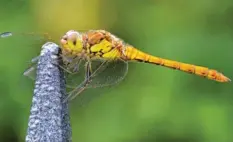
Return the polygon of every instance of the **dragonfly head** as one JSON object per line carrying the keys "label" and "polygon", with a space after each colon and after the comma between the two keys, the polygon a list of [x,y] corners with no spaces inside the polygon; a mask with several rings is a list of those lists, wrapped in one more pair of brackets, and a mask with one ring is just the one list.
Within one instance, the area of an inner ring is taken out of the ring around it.
{"label": "dragonfly head", "polygon": [[64,49],[68,51],[70,51],[81,52],[83,48],[83,43],[82,34],[76,31],[72,30],[68,31],[61,39],[60,42],[62,49]]}

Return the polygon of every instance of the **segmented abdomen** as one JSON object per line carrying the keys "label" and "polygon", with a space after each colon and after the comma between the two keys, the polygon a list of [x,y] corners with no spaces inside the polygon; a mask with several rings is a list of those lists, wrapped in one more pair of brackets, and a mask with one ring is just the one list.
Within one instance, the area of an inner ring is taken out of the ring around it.
{"label": "segmented abdomen", "polygon": [[124,55],[126,60],[130,61],[136,61],[154,64],[163,66],[179,70],[189,73],[195,74],[199,76],[206,77],[206,78],[220,82],[227,82],[231,81],[230,79],[225,76],[221,73],[215,70],[200,66],[192,65],[193,64],[188,64],[171,60],[165,59],[158,57],[150,55],[139,50],[131,46],[126,46],[123,55]]}

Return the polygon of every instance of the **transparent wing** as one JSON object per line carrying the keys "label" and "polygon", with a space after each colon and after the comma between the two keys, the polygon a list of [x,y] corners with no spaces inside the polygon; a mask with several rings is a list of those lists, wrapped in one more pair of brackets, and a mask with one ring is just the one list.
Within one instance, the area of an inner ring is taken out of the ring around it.
{"label": "transparent wing", "polygon": [[[89,88],[94,88],[107,86],[114,85],[118,83],[124,79],[128,71],[128,63],[121,60],[118,60],[114,61],[97,61],[91,62],[91,66],[85,68],[87,69],[84,71],[85,75],[86,78],[80,83],[80,79],[78,79],[80,76],[80,74],[68,74],[67,78],[66,76],[67,82],[71,90],[68,94],[64,101],[70,101],[72,100],[86,89]],[[91,68],[92,72],[89,77],[88,73],[90,68]]]}
{"label": "transparent wing", "polygon": [[34,57],[31,61],[31,64],[29,68],[24,71],[23,75],[33,80],[37,79],[36,78],[37,63],[39,59],[39,56]]}
{"label": "transparent wing", "polygon": [[[88,88],[94,88],[108,86],[114,85],[118,83],[124,79],[128,71],[128,63],[124,61],[120,60],[110,61],[111,62],[106,62],[102,60],[91,61],[91,69],[93,74],[92,75],[91,80],[87,86],[85,87]],[[82,62],[82,60],[78,60],[71,63],[74,63],[72,64],[61,66],[60,66],[64,71],[65,72],[66,84],[67,88],[73,89],[80,85],[85,79],[86,70],[85,69],[85,62]],[[39,55],[31,60],[31,64],[29,68],[24,71],[24,75],[33,80],[35,80],[36,76],[37,64],[39,57]],[[102,63],[105,62],[104,64]]]}
{"label": "transparent wing", "polygon": [[[52,40],[47,33],[27,33],[3,32],[4,33],[0,33],[0,40],[3,40],[3,38],[10,38],[9,41],[10,42],[16,42],[20,41],[16,48],[20,48],[25,50],[19,50],[22,51],[27,51],[31,52],[34,50],[39,50],[44,43],[49,40],[49,41],[53,41]],[[35,80],[36,76],[37,64],[39,57],[38,55],[31,60],[29,68],[25,70],[23,74],[31,79]]]}
{"label": "transparent wing", "polygon": [[[86,87],[84,88],[93,88],[109,86],[114,85],[118,83],[124,79],[128,71],[128,63],[121,60],[118,60],[107,62],[99,60],[97,61],[92,61],[91,64],[92,75],[90,81]],[[85,74],[85,70],[82,70],[77,73],[73,74],[69,74],[69,72],[66,76],[66,79],[67,87],[73,89],[80,85],[85,78],[84,79]],[[102,63],[105,62],[104,64]],[[100,66],[101,64],[101,68]]]}
{"label": "transparent wing", "polygon": [[[37,79],[36,78],[37,64],[40,56],[37,56],[31,59],[29,68],[28,68],[24,71],[23,75],[33,80]],[[73,61],[72,64],[66,65],[58,65],[65,73],[66,74],[74,74],[78,72],[77,69],[80,67],[75,64],[79,62],[77,61]]]}
{"label": "transparent wing", "polygon": [[[67,91],[72,90],[68,94],[67,98],[64,100],[71,100],[81,93],[83,91],[88,88],[93,88],[109,86],[114,85],[118,83],[124,79],[128,71],[128,63],[122,60],[115,60],[111,61],[101,60],[96,60],[89,62],[83,60],[83,59],[75,57],[70,57],[62,55],[60,55],[61,59],[63,59],[63,61],[64,65],[60,66],[59,64],[59,67],[64,70],[66,82]],[[24,75],[34,80],[36,79],[37,64],[39,57],[36,57],[31,60],[32,64],[24,73]],[[88,72],[92,73],[88,76]],[[88,65],[88,67],[86,66],[84,65]]]}
{"label": "transparent wing", "polygon": [[[68,63],[71,61],[65,62],[67,63],[63,65],[59,65],[60,68],[64,71],[66,78],[67,84],[67,88],[70,88],[69,85],[72,86],[77,85],[75,84],[80,84],[84,79],[84,75],[82,75],[84,67],[84,64],[80,64],[82,60],[81,59],[77,60],[73,60],[73,58],[71,63]],[[37,56],[32,59],[31,59],[29,67],[24,71],[23,75],[33,80],[37,79],[36,78],[37,66],[38,61],[40,56]],[[67,79],[67,77],[73,77],[78,77],[74,80],[71,80]],[[80,74],[79,71],[79,70],[81,70]],[[67,60],[69,60],[68,57]]]}
{"label": "transparent wing", "polygon": [[[126,62],[122,60],[117,60],[109,62],[108,62],[101,67],[101,68],[97,73],[93,75],[93,78],[91,78],[91,81],[90,84],[86,87],[90,88],[103,87],[113,85],[115,85],[123,80],[128,72],[128,62]],[[95,68],[96,69],[98,68],[98,64]]]}
{"label": "transparent wing", "polygon": [[36,79],[36,72],[37,68],[36,70],[37,65],[35,65],[37,64],[33,65],[26,70],[24,71],[23,75],[26,76],[31,79],[34,80]]}

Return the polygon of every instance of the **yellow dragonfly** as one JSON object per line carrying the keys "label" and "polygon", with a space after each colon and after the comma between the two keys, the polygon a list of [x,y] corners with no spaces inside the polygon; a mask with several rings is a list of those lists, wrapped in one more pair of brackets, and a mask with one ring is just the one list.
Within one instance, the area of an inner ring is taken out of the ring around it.
{"label": "yellow dragonfly", "polygon": [[[111,85],[113,85],[123,80],[126,75],[128,71],[128,62],[132,61],[137,62],[141,62],[158,65],[182,71],[204,77],[208,79],[213,80],[219,82],[230,82],[231,80],[218,71],[204,67],[170,60],[157,57],[141,51],[137,49],[131,45],[126,43],[121,39],[107,31],[103,30],[91,30],[84,32],[79,32],[74,30],[70,30],[60,39],[61,57],[65,65],[60,67],[68,73],[67,80],[67,86],[73,89],[69,94],[66,100],[71,100],[78,95],[87,88],[100,87]],[[76,78],[80,77],[79,68],[83,62],[85,66],[85,79],[81,84],[77,82]],[[7,32],[0,34],[1,37],[7,37],[12,35],[12,32]],[[24,73],[26,75],[30,74],[35,68],[35,65]]]}

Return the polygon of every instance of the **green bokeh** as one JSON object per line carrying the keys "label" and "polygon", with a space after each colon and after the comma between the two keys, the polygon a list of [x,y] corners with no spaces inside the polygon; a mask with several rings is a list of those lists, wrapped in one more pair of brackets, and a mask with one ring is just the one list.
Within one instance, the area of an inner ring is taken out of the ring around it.
{"label": "green bokeh", "polygon": [[[232,142],[233,125],[232,98],[233,90],[232,84],[222,84],[178,71],[147,64],[131,63],[128,74],[124,81],[115,87],[85,91],[82,96],[71,102],[70,107],[74,142],[195,142]],[[233,42],[233,1],[227,0],[220,1],[216,0],[208,1],[198,0],[194,1],[188,0],[146,0],[142,1],[136,0],[101,0],[100,13],[101,24],[107,27],[109,31],[120,37],[137,48],[156,56],[217,69],[232,78]],[[33,82],[23,77],[22,73],[28,66],[29,60],[40,52],[41,41],[31,37],[17,36],[0,40],[0,71],[1,75],[0,116],[0,142],[24,141],[32,98]],[[39,23],[34,23],[34,19],[29,1],[14,1],[0,0],[0,31],[27,31],[36,30]],[[114,24],[110,26],[111,15],[107,11],[116,15]]]}

